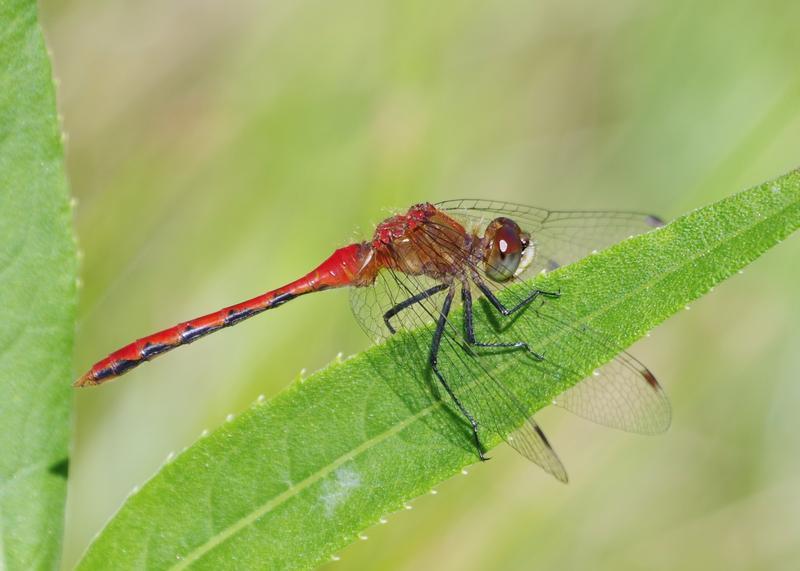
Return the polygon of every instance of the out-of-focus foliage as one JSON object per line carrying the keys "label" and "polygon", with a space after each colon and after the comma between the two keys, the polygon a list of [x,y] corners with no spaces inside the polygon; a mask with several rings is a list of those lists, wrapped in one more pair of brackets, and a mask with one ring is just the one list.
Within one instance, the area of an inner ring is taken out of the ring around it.
{"label": "out-of-focus foliage", "polygon": [[[258,402],[238,419],[203,438],[163,470],[125,504],[92,545],[80,569],[224,568],[233,564],[240,568],[289,569],[311,568],[328,560],[384,515],[401,509],[408,500],[423,494],[477,459],[469,431],[454,421],[459,412],[431,396],[424,352],[431,340],[429,326],[397,338],[298,382],[267,403]],[[543,375],[523,357],[521,363],[508,354],[481,356],[482,366],[468,382],[486,386],[486,373],[493,374],[531,411],[540,410],[624,347],[800,227],[800,171],[682,217],[659,232],[633,239],[536,281],[546,291],[564,291],[564,296],[540,309],[546,315],[556,308],[568,321],[511,319],[504,330],[505,338],[527,340],[559,367],[557,376]],[[604,332],[607,343],[599,344],[595,338],[576,334],[589,326]],[[476,328],[492,330],[485,312],[476,312]],[[518,427],[512,415],[496,420],[506,432]],[[417,364],[411,358],[420,344],[423,349]],[[486,443],[497,444],[499,433]]]}
{"label": "out-of-focus foliage", "polygon": [[63,155],[51,69],[38,21],[36,3],[28,0],[0,2],[0,569],[48,569],[56,567],[61,553],[65,501],[72,398],[70,387],[75,315],[77,300],[76,283],[77,265]]}
{"label": "out-of-focus foliage", "polygon": [[[78,0],[70,3],[43,2],[45,24],[55,61],[69,142],[68,161],[85,257],[77,362],[80,369],[136,336],[271,288],[309,269],[333,248],[365,233],[390,210],[419,201],[469,196],[502,198],[553,208],[631,208],[672,217],[794,168],[800,143],[800,80],[796,72],[798,4],[786,1],[765,6],[739,0],[724,4],[677,2],[438,2],[135,2]],[[339,568],[594,568],[776,568],[797,560],[800,501],[796,492],[800,459],[785,452],[800,446],[794,410],[800,399],[796,289],[799,243],[791,239],[633,349],[666,385],[676,414],[671,432],[659,439],[628,436],[544,410],[543,421],[574,477],[567,488],[550,481],[512,453],[497,449],[493,461],[452,482],[341,553]],[[345,292],[326,292],[294,303],[145,367],[104,389],[81,392],[71,487],[67,562],[73,562],[134,487],[154,473],[170,452],[179,450],[263,393],[273,396],[302,368],[317,369],[339,352],[355,353],[369,344],[350,315]]]}

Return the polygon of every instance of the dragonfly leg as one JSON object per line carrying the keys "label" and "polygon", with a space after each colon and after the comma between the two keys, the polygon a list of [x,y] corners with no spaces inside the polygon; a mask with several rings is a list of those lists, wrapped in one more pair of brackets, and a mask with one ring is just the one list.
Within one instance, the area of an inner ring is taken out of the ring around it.
{"label": "dragonfly leg", "polygon": [[487,298],[494,307],[504,316],[509,316],[521,309],[527,306],[540,296],[551,298],[556,298],[560,297],[560,292],[551,292],[535,289],[524,299],[511,308],[507,308],[494,294],[481,278],[477,274],[473,274],[472,279],[479,289]]}
{"label": "dragonfly leg", "polygon": [[532,350],[528,343],[522,341],[494,343],[481,342],[476,339],[474,330],[472,293],[467,284],[462,284],[462,296],[464,315],[465,340],[471,345],[476,347],[497,348],[525,349],[536,361],[544,361],[544,356]]}
{"label": "dragonfly leg", "polygon": [[483,461],[490,459],[484,453],[478,430],[478,423],[472,415],[465,407],[460,400],[455,394],[445,378],[438,368],[438,355],[442,338],[447,322],[447,318],[450,311],[455,292],[455,285],[449,285],[450,289],[446,297],[439,316],[431,347],[429,361],[433,371],[447,393],[456,405],[459,410],[467,419],[471,426],[475,443],[480,460]]}
{"label": "dragonfly leg", "polygon": [[391,324],[390,319],[405,309],[430,297],[448,288],[448,284],[441,283],[409,298],[399,303],[390,309],[384,314],[383,318],[387,328],[391,334],[395,334],[396,330]]}

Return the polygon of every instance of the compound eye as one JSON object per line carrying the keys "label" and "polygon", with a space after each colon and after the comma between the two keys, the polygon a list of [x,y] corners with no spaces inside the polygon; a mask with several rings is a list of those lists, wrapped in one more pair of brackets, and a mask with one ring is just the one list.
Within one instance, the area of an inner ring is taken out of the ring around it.
{"label": "compound eye", "polygon": [[486,275],[495,282],[505,282],[512,278],[520,265],[523,251],[526,245],[523,238],[523,234],[519,226],[509,218],[502,217],[494,220],[488,225],[485,234],[485,241],[484,262]]}

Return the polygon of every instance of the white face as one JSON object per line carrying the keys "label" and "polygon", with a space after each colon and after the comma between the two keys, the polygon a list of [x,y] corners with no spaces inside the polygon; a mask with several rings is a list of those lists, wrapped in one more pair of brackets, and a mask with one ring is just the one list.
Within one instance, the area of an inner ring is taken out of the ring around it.
{"label": "white face", "polygon": [[527,247],[523,250],[519,266],[513,276],[518,277],[527,270],[527,269],[532,263],[535,257],[536,251],[536,245],[533,238],[529,238]]}

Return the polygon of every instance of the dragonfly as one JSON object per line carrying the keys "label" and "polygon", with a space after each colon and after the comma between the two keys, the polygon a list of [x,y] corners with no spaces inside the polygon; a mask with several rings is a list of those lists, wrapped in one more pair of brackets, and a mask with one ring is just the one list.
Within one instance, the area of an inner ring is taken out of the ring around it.
{"label": "dragonfly", "polygon": [[[585,325],[576,327],[573,316],[558,306],[566,292],[537,289],[533,277],[556,269],[631,236],[663,226],[657,216],[633,212],[605,211],[554,211],[501,201],[471,199],[419,204],[378,224],[371,239],[339,248],[316,268],[297,280],[253,298],[134,341],[102,359],[74,383],[79,387],[103,384],[171,350],[313,292],[345,287],[351,288],[351,309],[364,330],[378,342],[401,332],[418,332],[406,346],[416,360],[401,358],[400,366],[425,362],[438,399],[445,401],[462,421],[479,460],[486,460],[486,435],[495,435],[559,480],[567,482],[567,472],[544,433],[524,404],[525,395],[505,381],[502,370],[520,366],[534,388],[548,382],[560,382],[574,374],[568,361],[554,359],[537,347],[537,332],[548,330],[547,346],[561,356],[577,351],[571,341],[579,340],[583,347],[598,347],[616,356],[582,381],[567,388],[553,403],[597,423],[636,433],[653,434],[667,430],[671,416],[670,402],[652,372],[629,353],[613,345],[606,335]],[[498,326],[492,328],[474,317],[480,306],[492,314]],[[502,361],[503,367],[489,367],[486,353]],[[509,327],[518,337],[509,338],[505,331]]]}

